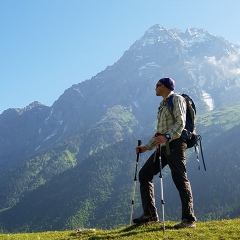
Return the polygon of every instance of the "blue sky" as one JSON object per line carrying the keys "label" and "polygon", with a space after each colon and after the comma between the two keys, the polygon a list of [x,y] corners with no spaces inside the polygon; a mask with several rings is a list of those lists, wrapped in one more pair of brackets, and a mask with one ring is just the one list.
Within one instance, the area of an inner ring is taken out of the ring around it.
{"label": "blue sky", "polygon": [[118,60],[126,50],[154,24],[160,24],[167,29],[176,28],[184,31],[188,28],[194,27],[203,29],[215,35],[222,36],[231,43],[240,44],[240,0],[167,0],[163,1],[159,0],[0,0],[0,113],[9,108],[23,108],[34,101],[38,101],[48,106],[52,105],[65,90],[73,85],[90,78]]}

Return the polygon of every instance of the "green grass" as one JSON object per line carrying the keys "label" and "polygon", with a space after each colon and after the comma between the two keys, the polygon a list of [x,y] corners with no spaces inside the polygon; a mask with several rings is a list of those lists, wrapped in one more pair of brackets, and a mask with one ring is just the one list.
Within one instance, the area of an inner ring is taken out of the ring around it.
{"label": "green grass", "polygon": [[206,126],[210,126],[214,124],[219,124],[221,125],[227,130],[234,126],[239,124],[240,118],[240,104],[235,104],[237,105],[233,105],[225,107],[220,109],[216,109],[212,111],[206,112],[207,113],[197,115],[197,124],[200,123]]}
{"label": "green grass", "polygon": [[166,229],[164,234],[162,228],[162,224],[149,224],[138,226],[128,226],[113,230],[87,229],[83,230],[81,233],[77,233],[76,230],[72,231],[56,231],[52,232],[32,233],[4,234],[0,234],[0,239],[7,240],[74,240],[72,239],[90,240],[119,239],[134,240],[138,239],[145,240],[185,240],[189,239],[198,240],[235,240],[240,239],[240,217],[239,219],[225,220],[202,222],[197,222],[197,229],[185,229],[177,230],[173,229],[174,222],[166,222]]}

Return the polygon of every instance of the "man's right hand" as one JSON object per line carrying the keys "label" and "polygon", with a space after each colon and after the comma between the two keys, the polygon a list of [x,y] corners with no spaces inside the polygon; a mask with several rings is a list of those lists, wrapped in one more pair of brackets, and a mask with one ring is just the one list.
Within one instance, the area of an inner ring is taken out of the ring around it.
{"label": "man's right hand", "polygon": [[147,148],[144,146],[137,146],[136,149],[136,154],[141,153],[143,153],[147,151]]}

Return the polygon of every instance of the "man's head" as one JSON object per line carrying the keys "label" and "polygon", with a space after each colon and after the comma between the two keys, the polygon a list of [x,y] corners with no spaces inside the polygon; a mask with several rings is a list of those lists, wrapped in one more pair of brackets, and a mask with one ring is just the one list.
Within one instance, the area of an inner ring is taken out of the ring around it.
{"label": "man's head", "polygon": [[164,85],[164,86],[172,91],[175,89],[175,81],[173,79],[169,78],[163,78],[159,80],[158,83],[160,83]]}
{"label": "man's head", "polygon": [[163,96],[161,97],[166,98],[169,94],[169,93],[175,89],[175,81],[173,79],[169,78],[164,78],[160,79],[156,85],[156,95],[159,96]]}

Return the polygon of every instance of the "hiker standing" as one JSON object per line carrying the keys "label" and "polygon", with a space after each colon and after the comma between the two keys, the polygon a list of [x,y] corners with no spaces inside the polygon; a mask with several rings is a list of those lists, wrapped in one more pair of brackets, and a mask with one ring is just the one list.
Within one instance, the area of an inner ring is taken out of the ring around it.
{"label": "hiker standing", "polygon": [[[173,227],[178,228],[196,228],[196,218],[194,214],[191,186],[187,176],[186,167],[186,150],[187,146],[186,141],[180,137],[186,121],[186,102],[184,97],[173,93],[175,86],[175,81],[170,78],[161,78],[156,85],[156,96],[160,96],[163,98],[158,109],[158,116],[157,133],[145,146],[141,145],[136,147],[136,153],[140,152],[143,153],[149,150],[153,150],[156,146],[160,145],[160,151],[155,151],[148,159],[139,172],[140,191],[143,210],[143,214],[138,218],[133,219],[134,223],[139,224],[147,222],[158,222],[159,220],[155,203],[153,179],[154,175],[158,174],[160,170],[159,155],[161,153],[162,169],[168,164],[171,171],[173,181],[179,193],[182,205],[182,221]],[[167,98],[172,94],[174,120],[172,117],[167,106]]]}

